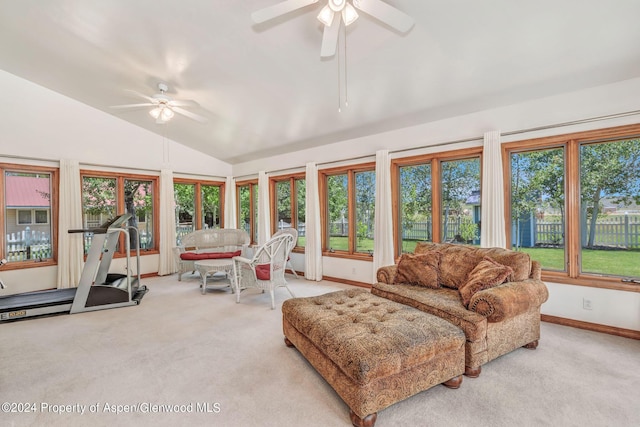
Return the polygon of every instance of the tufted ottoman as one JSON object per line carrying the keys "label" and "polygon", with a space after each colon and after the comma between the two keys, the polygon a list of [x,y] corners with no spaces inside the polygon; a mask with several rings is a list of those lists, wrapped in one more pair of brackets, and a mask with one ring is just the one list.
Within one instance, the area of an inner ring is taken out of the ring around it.
{"label": "tufted ottoman", "polygon": [[349,407],[352,424],[357,427],[374,426],[378,411],[439,383],[454,389],[460,386],[465,368],[465,335],[461,330],[446,321],[408,306],[375,296],[365,289],[353,289],[307,298],[294,298],[285,301],[282,306],[285,341],[288,346],[295,346],[334,389]]}

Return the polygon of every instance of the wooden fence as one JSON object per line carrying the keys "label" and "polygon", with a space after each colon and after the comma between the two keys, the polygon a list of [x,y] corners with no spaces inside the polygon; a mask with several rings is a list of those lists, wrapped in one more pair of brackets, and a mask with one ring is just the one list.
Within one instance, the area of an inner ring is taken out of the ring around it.
{"label": "wooden fence", "polygon": [[9,262],[14,261],[40,260],[47,259],[52,257],[52,251],[50,238],[50,234],[43,231],[30,230],[28,226],[23,231],[10,233],[6,235],[6,258]]}
{"label": "wooden fence", "polygon": [[[595,232],[593,245],[598,246],[617,247],[631,249],[636,249],[640,248],[640,216],[632,215],[621,215],[609,217],[598,218],[595,227]],[[561,221],[542,221],[538,220],[535,224],[536,229],[535,236],[535,244],[539,244],[558,245],[563,243],[564,225]],[[586,247],[591,227],[590,221],[583,219],[581,232],[582,238],[582,245]]]}

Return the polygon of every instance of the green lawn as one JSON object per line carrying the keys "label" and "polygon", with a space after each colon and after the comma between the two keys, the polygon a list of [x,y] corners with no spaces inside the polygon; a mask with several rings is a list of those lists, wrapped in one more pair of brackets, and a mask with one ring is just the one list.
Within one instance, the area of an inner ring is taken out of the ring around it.
{"label": "green lawn", "polygon": [[[604,274],[622,276],[640,277],[640,251],[636,250],[598,250],[582,249],[582,271],[586,273]],[[544,269],[560,270],[564,270],[564,250],[552,248],[521,248],[520,250],[530,254],[531,258],[541,262]]]}
{"label": "green lawn", "polygon": [[[596,250],[582,249],[582,271],[588,273],[603,274],[621,276],[640,277],[640,250]],[[530,254],[531,258],[540,262],[544,269],[564,271],[564,249],[548,248],[520,248],[519,250]],[[331,247],[335,250],[348,251],[348,237],[331,237]],[[364,252],[373,251],[373,239],[359,239],[358,252]],[[403,252],[413,252],[417,242],[407,240],[403,242]],[[304,245],[305,237],[299,238],[300,245]]]}

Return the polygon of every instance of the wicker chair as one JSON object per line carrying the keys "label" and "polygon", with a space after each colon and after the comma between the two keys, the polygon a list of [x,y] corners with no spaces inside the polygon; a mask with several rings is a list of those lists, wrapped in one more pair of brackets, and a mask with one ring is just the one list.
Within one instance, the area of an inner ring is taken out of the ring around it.
{"label": "wicker chair", "polygon": [[289,234],[293,236],[293,243],[289,252],[287,255],[286,267],[290,269],[297,280],[298,276],[291,263],[290,256],[291,250],[297,245],[298,235],[298,231],[294,228],[285,228],[277,231],[272,237],[275,237],[282,234]]}
{"label": "wicker chair", "polygon": [[240,256],[234,257],[234,271],[236,288],[236,302],[240,303],[240,295],[242,290],[253,288],[260,289],[263,293],[266,289],[270,292],[271,300],[271,310],[275,309],[275,297],[274,292],[276,287],[285,287],[293,298],[295,296],[289,288],[285,279],[284,275],[287,256],[294,244],[293,237],[291,234],[284,233],[274,237],[256,250],[252,259],[245,258]]}

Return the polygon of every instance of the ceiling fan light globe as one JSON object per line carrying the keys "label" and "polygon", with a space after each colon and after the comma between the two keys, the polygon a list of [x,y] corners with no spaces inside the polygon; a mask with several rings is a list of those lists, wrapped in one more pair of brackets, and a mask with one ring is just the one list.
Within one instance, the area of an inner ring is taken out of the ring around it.
{"label": "ceiling fan light globe", "polygon": [[317,17],[319,21],[325,25],[325,26],[330,27],[332,24],[335,14],[335,13],[327,4],[321,11]]}
{"label": "ceiling fan light globe", "polygon": [[162,109],[159,107],[157,107],[148,112],[154,119],[158,119],[159,118],[161,113],[162,113]]}
{"label": "ceiling fan light globe", "polygon": [[342,15],[345,26],[348,26],[357,20],[359,16],[357,12],[354,7],[350,4],[346,4],[345,8],[342,11]]}
{"label": "ceiling fan light globe", "polygon": [[345,6],[346,0],[329,0],[328,5],[332,10],[336,12],[340,12]]}
{"label": "ceiling fan light globe", "polygon": [[174,116],[174,112],[169,108],[164,108],[162,111],[161,115],[161,119],[164,121],[169,121]]}

